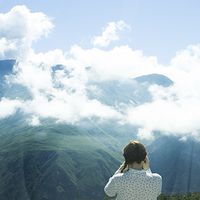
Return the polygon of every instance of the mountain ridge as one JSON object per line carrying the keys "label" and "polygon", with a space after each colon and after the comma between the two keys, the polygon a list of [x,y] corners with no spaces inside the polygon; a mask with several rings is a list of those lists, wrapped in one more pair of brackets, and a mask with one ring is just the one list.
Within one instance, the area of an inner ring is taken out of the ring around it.
{"label": "mountain ridge", "polygon": [[[35,200],[39,199],[46,200],[63,200],[67,198],[73,200],[85,200],[92,199],[101,200],[104,194],[102,189],[111,175],[116,171],[123,159],[121,153],[122,148],[130,139],[138,139],[137,134],[138,128],[131,125],[126,125],[118,124],[114,121],[107,121],[103,123],[99,123],[94,119],[88,119],[78,125],[70,125],[55,123],[55,120],[48,118],[40,120],[42,125],[36,126],[31,126],[27,124],[28,115],[18,110],[14,115],[0,120],[0,143],[1,147],[0,158],[0,176],[1,180],[0,189],[0,199],[4,200]],[[175,137],[163,137],[158,133],[155,141],[147,143],[151,164],[152,170],[162,175],[163,179],[163,194],[169,194],[199,192],[199,188],[200,176],[197,172],[200,167],[200,161],[198,158],[200,151],[199,144],[191,140],[188,140],[184,142]],[[105,104],[111,106],[118,106],[128,105],[137,106],[152,101],[152,95],[148,89],[151,85],[158,85],[164,87],[169,87],[174,83],[169,78],[160,74],[150,74],[137,77],[126,82],[118,81],[110,81],[98,83],[94,83],[101,92],[96,95],[89,90],[87,91],[89,99],[96,99]],[[4,97],[14,99],[18,97],[25,100],[32,98],[26,88],[18,85],[8,86],[4,82],[2,88],[3,76],[12,73],[13,60],[10,61],[0,61],[0,67],[0,71],[3,69],[0,81],[0,98]],[[59,65],[52,70],[59,70],[63,67]],[[6,71],[5,63],[9,64]]]}

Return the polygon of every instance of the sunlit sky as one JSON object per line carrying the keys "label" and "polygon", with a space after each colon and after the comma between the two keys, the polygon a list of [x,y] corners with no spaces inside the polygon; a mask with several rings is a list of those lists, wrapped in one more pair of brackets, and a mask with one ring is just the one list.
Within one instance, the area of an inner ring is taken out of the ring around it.
{"label": "sunlit sky", "polygon": [[42,12],[53,19],[53,23],[55,27],[46,39],[43,39],[34,44],[34,49],[37,51],[45,51],[57,48],[67,50],[74,44],[80,45],[83,47],[90,47],[90,41],[92,36],[101,34],[102,30],[108,22],[122,20],[132,28],[123,32],[120,37],[121,40],[116,42],[119,44],[127,44],[134,49],[139,49],[143,50],[144,54],[148,56],[153,55],[157,56],[159,62],[163,64],[168,64],[170,60],[178,50],[186,48],[187,45],[199,43],[200,37],[200,28],[199,24],[200,18],[200,14],[199,10],[200,6],[200,1],[196,0],[170,0],[166,1],[156,0],[128,0],[124,1],[116,0],[83,0],[62,0],[54,1],[44,0],[40,1],[32,0],[0,0],[0,13],[8,12],[14,5],[25,5],[33,12]]}

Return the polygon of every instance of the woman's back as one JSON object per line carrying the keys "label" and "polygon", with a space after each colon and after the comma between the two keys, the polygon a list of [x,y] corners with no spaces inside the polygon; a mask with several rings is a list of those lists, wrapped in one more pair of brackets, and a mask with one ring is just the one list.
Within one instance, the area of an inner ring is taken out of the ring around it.
{"label": "woman's back", "polygon": [[119,173],[110,178],[109,182],[107,184],[104,189],[106,194],[109,196],[113,196],[117,195],[117,200],[156,200],[159,195],[161,192],[162,183],[162,179],[160,175],[153,173],[152,174],[150,170],[144,171],[146,170],[141,170],[129,169],[127,172],[123,173]]}

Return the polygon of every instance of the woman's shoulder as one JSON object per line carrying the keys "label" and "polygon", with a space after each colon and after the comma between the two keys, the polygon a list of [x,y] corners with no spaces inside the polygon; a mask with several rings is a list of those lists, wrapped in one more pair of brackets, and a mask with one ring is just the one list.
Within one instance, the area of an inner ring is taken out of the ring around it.
{"label": "woman's shoulder", "polygon": [[120,180],[124,178],[125,176],[126,178],[127,172],[123,172],[123,173],[119,171],[116,171],[114,175],[111,177],[116,180]]}
{"label": "woman's shoulder", "polygon": [[161,182],[162,182],[162,176],[161,175],[157,173],[153,173],[150,171],[146,173],[147,175],[148,176],[156,181]]}
{"label": "woman's shoulder", "polygon": [[161,175],[157,173],[153,173],[153,176],[155,179],[162,180],[162,176]]}

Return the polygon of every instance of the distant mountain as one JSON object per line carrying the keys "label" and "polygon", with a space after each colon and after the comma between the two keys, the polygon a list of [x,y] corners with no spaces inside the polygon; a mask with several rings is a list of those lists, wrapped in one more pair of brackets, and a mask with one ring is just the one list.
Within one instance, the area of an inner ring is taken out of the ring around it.
{"label": "distant mountain", "polygon": [[[5,200],[63,200],[67,199],[74,200],[99,200],[103,198],[103,188],[109,178],[119,166],[122,160],[121,151],[122,147],[131,139],[136,139],[137,127],[125,124],[125,125],[118,124],[114,121],[107,121],[103,123],[99,123],[94,119],[90,119],[83,121],[77,126],[67,125],[54,123],[53,119],[42,119],[42,126],[34,127],[28,126],[26,121],[28,116],[21,112],[17,112],[16,114],[0,121],[0,144],[1,148],[0,155],[0,199]],[[199,144],[191,140],[183,142],[173,137],[159,137],[152,143],[148,143],[148,148],[151,162],[152,170],[161,174],[163,178],[163,193],[168,194],[194,192],[200,192],[199,188],[200,176],[198,172],[200,168],[200,161],[198,157],[200,150]],[[100,83],[94,82],[89,85],[87,92],[89,98],[94,99],[94,98],[107,105],[112,106],[122,112],[127,105],[137,106],[152,101],[152,95],[149,91],[149,87],[155,84],[164,87],[170,87],[174,82],[167,77],[159,74],[150,74],[123,81],[105,81]],[[20,85],[7,85],[4,76],[12,72],[12,67],[16,62],[12,60],[0,61],[0,98],[5,97],[12,99],[18,97],[24,99],[31,99],[31,95],[27,89]],[[57,65],[52,68],[53,74],[58,70],[63,70],[63,65]]]}
{"label": "distant mountain", "polygon": [[172,85],[173,83],[173,81],[167,77],[163,75],[159,74],[147,74],[149,75],[145,75],[137,77],[135,79],[137,82],[142,83],[153,84],[160,85],[164,87],[168,87]]}
{"label": "distant mountain", "polygon": [[193,192],[200,192],[200,176],[199,172],[200,166],[200,160],[199,156],[200,152],[200,147],[199,143],[193,140],[189,139],[186,141],[180,141],[178,138],[170,136],[172,137],[162,137],[153,142],[149,147],[150,153],[151,162],[152,170],[157,172],[161,174],[163,178],[163,192],[166,194],[182,194]]}
{"label": "distant mountain", "polygon": [[[16,114],[5,119],[0,120],[0,144],[1,148],[0,157],[0,200],[31,200],[35,199],[62,200],[68,199],[75,200],[102,199],[103,193],[103,187],[107,181],[107,177],[119,166],[120,155],[116,151],[116,146],[117,142],[115,138],[95,126],[95,121],[90,128],[78,127],[53,123],[51,119],[44,119],[42,122],[43,126],[35,127],[28,126],[26,120],[28,116],[18,111]],[[5,81],[5,75],[11,74],[15,62],[11,60],[0,62],[1,86],[1,97],[5,97],[11,99],[18,97],[23,99],[30,98],[27,89],[20,85],[8,85]],[[94,126],[96,130],[93,130]]]}
{"label": "distant mountain", "polygon": [[173,81],[171,80],[167,77],[163,75],[159,74],[150,74],[141,76],[128,80],[124,81],[120,80],[106,81],[100,83],[96,83],[94,82],[91,84],[95,85],[96,89],[96,94],[94,90],[93,89],[91,93],[89,89],[88,90],[88,94],[90,98],[94,98],[97,99],[105,104],[112,106],[115,105],[121,105],[126,104],[135,105],[139,105],[143,103],[152,101],[152,96],[148,89],[149,89],[149,86],[154,85],[152,84],[157,85],[165,87],[169,87],[169,86],[173,85]]}
{"label": "distant mountain", "polygon": [[2,77],[12,72],[13,68],[14,65],[16,61],[14,60],[0,60],[0,78],[4,78]]}

